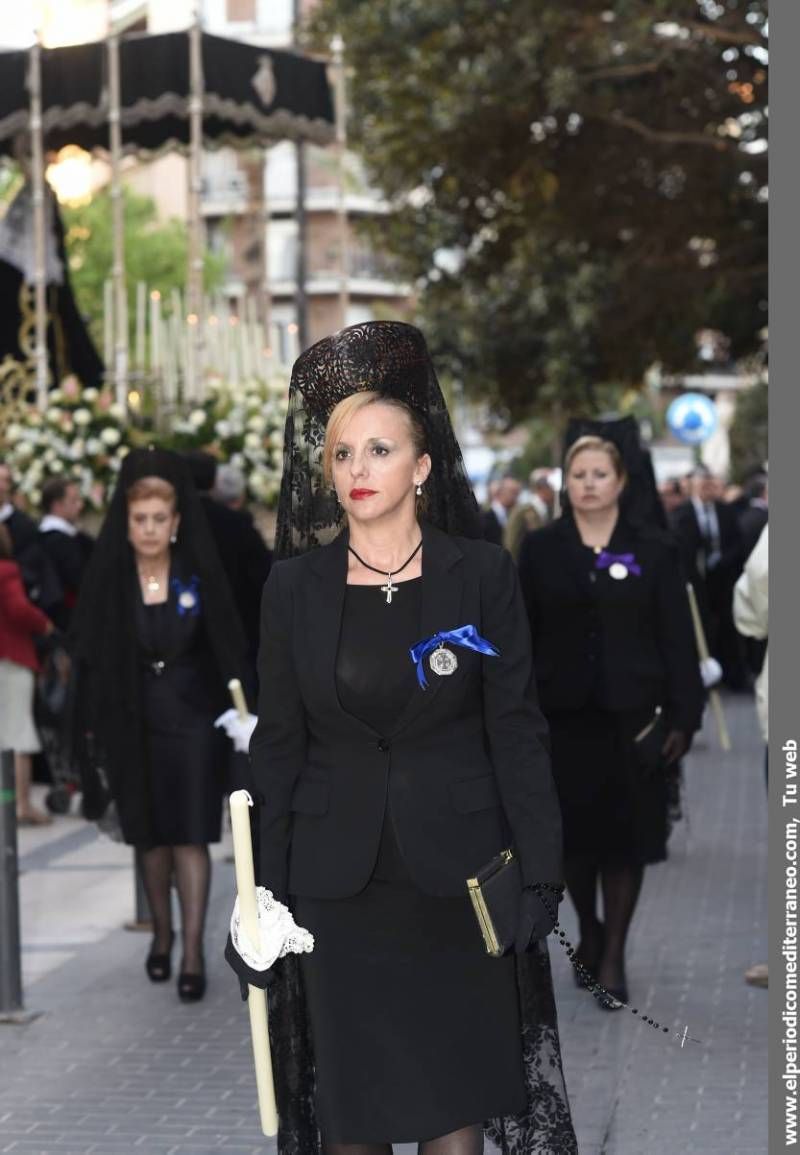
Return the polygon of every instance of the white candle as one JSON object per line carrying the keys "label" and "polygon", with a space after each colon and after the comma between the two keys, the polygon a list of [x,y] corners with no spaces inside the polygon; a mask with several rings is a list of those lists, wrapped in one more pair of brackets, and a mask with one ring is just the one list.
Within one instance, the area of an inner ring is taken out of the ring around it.
{"label": "white candle", "polygon": [[155,373],[161,367],[161,295],[157,289],[150,293],[150,370]]}
{"label": "white candle", "polygon": [[[249,811],[253,801],[245,790],[238,790],[231,794],[229,801],[231,817],[236,881],[242,930],[253,945],[260,943]],[[269,1041],[266,994],[259,988],[248,986],[248,1004],[261,1126],[264,1136],[277,1135],[278,1123]]]}
{"label": "white candle", "polygon": [[146,286],[144,282],[138,282],[136,294],[136,339],[135,346],[136,368],[141,371],[145,366],[145,337],[146,315]]}
{"label": "white candle", "polygon": [[164,332],[163,366],[164,370],[164,398],[170,406],[174,405],[176,398],[175,361],[169,325],[166,325]]}
{"label": "white candle", "polygon": [[245,720],[249,713],[241,682],[237,677],[228,681],[228,688],[234,705],[239,715],[240,719]]}
{"label": "white candle", "polygon": [[113,298],[113,286],[111,280],[105,280],[104,285],[103,298],[104,320],[104,358],[107,374],[112,373],[114,354],[113,323],[114,319]]}
{"label": "white candle", "polygon": [[243,374],[246,381],[252,378],[254,371],[252,355],[252,344],[250,331],[251,327],[248,319],[242,318],[239,325],[240,335],[240,342]]}

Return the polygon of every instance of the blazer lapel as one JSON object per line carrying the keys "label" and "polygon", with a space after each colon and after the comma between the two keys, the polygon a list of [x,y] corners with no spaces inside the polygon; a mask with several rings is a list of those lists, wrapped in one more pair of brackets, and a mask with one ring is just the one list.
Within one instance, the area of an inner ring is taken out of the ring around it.
{"label": "blazer lapel", "polygon": [[570,561],[568,572],[576,584],[584,594],[592,593],[592,566],[587,564],[587,553],[582,543],[578,529],[571,514],[565,513],[555,524],[557,529],[560,534]]}
{"label": "blazer lapel", "polygon": [[326,699],[331,700],[335,708],[356,724],[371,732],[372,728],[367,723],[344,710],[339,699],[336,682],[336,665],[347,582],[349,533],[346,526],[330,545],[322,547],[315,552],[313,566],[316,578],[316,587],[312,603],[309,607],[309,631],[310,643],[313,647],[313,663]]}
{"label": "blazer lapel", "polygon": [[[461,620],[461,609],[463,586],[463,554],[452,538],[427,523],[423,523],[422,590],[421,627],[419,641],[424,640],[436,633],[468,624]],[[433,702],[447,678],[433,675],[426,668],[427,688],[417,687],[401,713],[393,730],[393,735],[406,728]]]}

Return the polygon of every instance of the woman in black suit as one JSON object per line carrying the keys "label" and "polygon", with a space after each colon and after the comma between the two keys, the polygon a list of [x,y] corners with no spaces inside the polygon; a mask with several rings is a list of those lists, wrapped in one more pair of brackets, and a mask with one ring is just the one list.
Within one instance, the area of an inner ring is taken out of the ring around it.
{"label": "woman in black suit", "polygon": [[201,506],[183,460],[166,450],[134,450],[125,458],[116,490],[84,578],[72,625],[73,683],[71,693],[72,746],[83,777],[84,813],[100,821],[136,848],[155,931],[144,967],[152,983],[169,981],[174,936],[171,903],[172,880],[174,875],[181,913],[182,960],[176,989],[183,1002],[199,1001],[206,991],[203,938],[211,871],[208,843],[219,841],[227,759],[226,742],[213,723],[227,701],[226,681],[242,673],[244,645],[235,609]]}
{"label": "woman in black suit", "polygon": [[[602,1004],[613,1010],[627,999],[624,951],[646,864],[665,859],[668,828],[665,768],[683,755],[702,719],[703,693],[684,581],[677,552],[663,530],[635,527],[619,510],[627,476],[617,446],[595,435],[577,439],[565,457],[566,511],[558,521],[529,535],[523,544],[518,568],[528,611],[540,701],[550,726],[553,767],[563,814],[566,883],[580,920],[579,960],[615,998]],[[603,892],[604,922],[599,921],[596,907],[598,878]]]}
{"label": "woman in black suit", "polygon": [[[322,467],[346,521],[333,543],[274,565],[264,592],[261,633],[259,720],[249,748],[261,801],[261,881],[291,905],[296,917],[315,937],[314,951],[299,962],[313,1053],[315,1121],[305,1139],[287,1138],[284,1102],[279,1150],[318,1151],[317,1125],[325,1155],[384,1155],[394,1142],[418,1142],[424,1155],[479,1155],[486,1119],[503,1151],[576,1151],[563,1082],[544,937],[554,922],[533,887],[545,883],[558,890],[561,874],[560,819],[545,746],[545,726],[536,704],[524,607],[513,565],[503,550],[467,536],[452,536],[420,517],[422,504],[440,524],[478,527],[477,512],[421,334],[410,326],[381,322],[347,329],[307,351],[294,368],[295,399],[327,424]],[[516,944],[520,957],[488,957],[466,893],[465,880],[512,842],[517,851],[525,888]],[[422,640],[469,624],[500,653],[491,657],[451,641],[416,667],[409,650]],[[276,1074],[297,1054],[283,1049],[296,1032],[283,1015],[282,971],[271,988]],[[303,488],[293,441],[299,421],[290,413],[282,507],[285,514]],[[330,418],[316,390],[333,393]],[[336,394],[332,383],[340,370],[346,378]],[[314,537],[323,518],[315,502]],[[297,533],[297,518],[282,528]]]}

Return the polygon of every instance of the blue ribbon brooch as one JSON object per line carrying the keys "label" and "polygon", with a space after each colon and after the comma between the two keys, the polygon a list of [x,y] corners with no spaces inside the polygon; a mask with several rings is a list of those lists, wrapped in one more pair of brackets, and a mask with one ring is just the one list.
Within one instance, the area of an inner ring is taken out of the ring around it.
{"label": "blue ribbon brooch", "polygon": [[499,649],[479,634],[475,626],[470,624],[448,631],[438,632],[410,648],[410,655],[416,667],[417,678],[422,690],[428,687],[424,669],[424,659],[431,653],[430,665],[434,673],[441,676],[452,674],[457,668],[458,663],[455,655],[446,647],[448,643],[472,650],[488,656],[499,656]]}
{"label": "blue ribbon brooch", "polygon": [[633,553],[616,554],[604,549],[598,555],[595,562],[595,570],[608,569],[610,576],[616,580],[624,580],[630,574],[641,576],[641,569]]}
{"label": "blue ribbon brooch", "polygon": [[200,612],[199,578],[193,574],[188,583],[184,584],[176,577],[172,578],[170,583],[177,599],[178,614],[182,617],[188,614],[195,616]]}

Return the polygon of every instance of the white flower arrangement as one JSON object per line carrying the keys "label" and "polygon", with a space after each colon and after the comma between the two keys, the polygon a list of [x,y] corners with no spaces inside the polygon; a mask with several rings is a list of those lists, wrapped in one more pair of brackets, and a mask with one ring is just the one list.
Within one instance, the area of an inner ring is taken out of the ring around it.
{"label": "white flower arrangement", "polygon": [[283,430],[288,392],[288,379],[278,377],[267,382],[254,379],[232,384],[216,378],[208,381],[206,399],[183,414],[172,415],[166,430],[156,430],[140,415],[134,431],[125,407],[115,401],[111,388],[84,388],[71,376],[48,394],[48,409],[43,413],[31,405],[5,429],[3,452],[22,493],[32,507],[39,504],[42,487],[49,477],[65,473],[79,482],[86,505],[100,512],[106,507],[124,457],[134,445],[155,441],[175,450],[205,449],[223,462],[229,462],[245,473],[250,499],[270,507],[277,503],[282,469]]}
{"label": "white flower arrangement", "polygon": [[216,378],[207,381],[205,401],[185,415],[172,418],[166,444],[177,450],[202,449],[214,454],[221,462],[229,462],[243,471],[247,481],[249,496],[256,502],[270,506],[277,502],[282,468],[283,431],[288,393],[288,380],[279,376],[267,382],[255,379],[232,384]]}
{"label": "white flower arrangement", "polygon": [[39,505],[43,483],[51,476],[66,474],[77,481],[85,501],[93,510],[105,509],[121,458],[121,451],[129,449],[130,432],[124,407],[117,405],[109,389],[82,388],[76,378],[69,377],[48,394],[48,407],[44,414],[32,406],[25,409],[20,418],[5,429],[4,456],[16,479],[21,492],[33,508]]}

